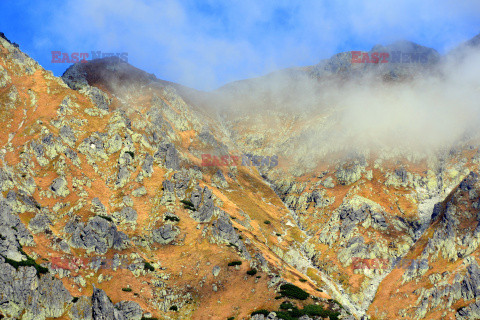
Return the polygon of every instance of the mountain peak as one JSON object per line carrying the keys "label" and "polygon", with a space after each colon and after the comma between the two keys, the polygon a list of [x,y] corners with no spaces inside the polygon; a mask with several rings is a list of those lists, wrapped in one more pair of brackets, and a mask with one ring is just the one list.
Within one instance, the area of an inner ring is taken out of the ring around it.
{"label": "mountain peak", "polygon": [[480,33],[479,33],[471,39],[466,42],[465,44],[470,47],[480,47]]}
{"label": "mountain peak", "polygon": [[19,45],[17,43],[13,42],[12,42],[7,38],[3,32],[0,32],[0,37],[4,39],[11,44],[16,47],[19,48]]}
{"label": "mountain peak", "polygon": [[407,40],[398,40],[388,45],[384,45],[378,44],[374,46],[370,52],[381,51],[391,52],[392,51],[399,51],[413,53],[421,53],[423,52],[431,54],[439,54],[435,49],[423,46],[411,41]]}
{"label": "mountain peak", "polygon": [[150,74],[133,66],[117,57],[104,57],[106,58],[96,59],[82,63],[77,63],[69,67],[62,76],[63,80],[73,89],[79,90],[86,85],[104,86],[109,90],[114,91],[120,87],[130,86],[133,84],[144,85],[158,80],[154,74]]}

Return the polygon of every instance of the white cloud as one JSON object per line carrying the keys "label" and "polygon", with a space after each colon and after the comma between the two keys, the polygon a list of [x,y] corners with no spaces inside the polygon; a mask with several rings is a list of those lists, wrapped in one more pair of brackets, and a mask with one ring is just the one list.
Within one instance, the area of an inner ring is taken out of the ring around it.
{"label": "white cloud", "polygon": [[[87,0],[80,3],[70,0],[52,8],[52,18],[42,22],[41,28],[52,34],[52,41],[71,51],[87,50],[126,51],[132,64],[165,79],[202,89],[210,89],[229,81],[264,74],[278,68],[313,64],[335,53],[341,48],[345,50],[356,49],[348,46],[361,44],[369,47],[376,43],[385,43],[401,38],[406,38],[428,45],[451,45],[453,41],[465,35],[465,27],[480,19],[479,5],[474,1],[465,1],[460,4],[449,0],[443,1],[357,1],[349,0],[336,3],[328,1],[228,1],[191,1],[169,0],[158,1],[142,0]],[[36,43],[45,50],[46,41],[37,38]],[[450,27],[459,23],[460,28]]]}

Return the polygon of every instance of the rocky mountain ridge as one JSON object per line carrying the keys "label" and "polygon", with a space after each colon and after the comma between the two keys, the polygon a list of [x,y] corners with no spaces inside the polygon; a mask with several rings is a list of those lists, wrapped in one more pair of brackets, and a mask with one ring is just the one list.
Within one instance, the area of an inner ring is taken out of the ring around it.
{"label": "rocky mountain ridge", "polygon": [[[0,137],[1,282],[0,311],[6,318],[39,319],[55,318],[74,319],[243,319],[397,319],[473,319],[477,313],[477,228],[467,227],[478,223],[478,138],[473,133],[452,147],[425,154],[368,148],[353,152],[323,145],[343,113],[336,105],[322,105],[332,88],[345,85],[344,71],[357,68],[344,53],[313,67],[287,71],[288,77],[274,75],[233,84],[208,94],[163,81],[124,62],[108,58],[72,66],[58,79],[2,37],[0,41],[0,120],[5,130]],[[203,155],[278,155],[279,166],[260,166],[253,162],[224,166],[202,166]],[[378,69],[383,82],[403,82],[408,78],[396,75],[387,79],[383,76],[408,69]],[[408,258],[411,263],[404,269],[393,264],[370,266],[368,260],[396,261]],[[412,46],[432,56],[432,66],[441,59],[432,49]],[[373,48],[371,52],[398,49],[399,44]],[[367,263],[357,265],[358,258]],[[301,103],[302,109],[291,109]]]}

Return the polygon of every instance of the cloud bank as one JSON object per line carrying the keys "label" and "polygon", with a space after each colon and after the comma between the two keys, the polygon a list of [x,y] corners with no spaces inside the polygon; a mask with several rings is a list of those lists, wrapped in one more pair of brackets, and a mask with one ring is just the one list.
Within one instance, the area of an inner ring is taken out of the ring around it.
{"label": "cloud bank", "polygon": [[479,32],[480,6],[479,1],[412,1],[383,2],[362,0],[358,1],[348,0],[339,2],[306,0],[301,2],[291,1],[196,1],[164,0],[160,1],[142,0],[87,0],[80,3],[68,0],[55,3],[29,5],[27,16],[38,20],[32,36],[34,58],[48,69],[53,68],[57,74],[67,66],[50,64],[50,51],[87,52],[98,50],[105,52],[128,52],[129,62],[142,69],[156,74],[159,78],[176,82],[199,89],[209,90],[234,80],[262,75],[277,69],[295,66],[312,65],[340,51],[359,50],[368,50],[377,43],[386,44],[398,39],[407,39],[436,49],[442,52]]}

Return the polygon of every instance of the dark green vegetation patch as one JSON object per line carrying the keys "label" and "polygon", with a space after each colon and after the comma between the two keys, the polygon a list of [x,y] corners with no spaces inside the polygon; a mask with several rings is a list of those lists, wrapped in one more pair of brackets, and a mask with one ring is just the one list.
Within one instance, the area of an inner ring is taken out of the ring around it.
{"label": "dark green vegetation patch", "polygon": [[287,284],[282,284],[280,287],[280,294],[285,297],[302,300],[304,300],[308,299],[309,295],[309,294],[302,289],[292,284],[286,283]]}
{"label": "dark green vegetation patch", "polygon": [[24,252],[22,248],[19,248],[19,251],[27,258],[26,260],[18,261],[13,260],[1,255],[5,260],[5,262],[9,264],[15,268],[17,271],[19,267],[24,266],[33,266],[36,270],[37,277],[40,277],[40,274],[45,274],[49,272],[48,268],[42,266],[35,262],[35,260],[29,256]]}

